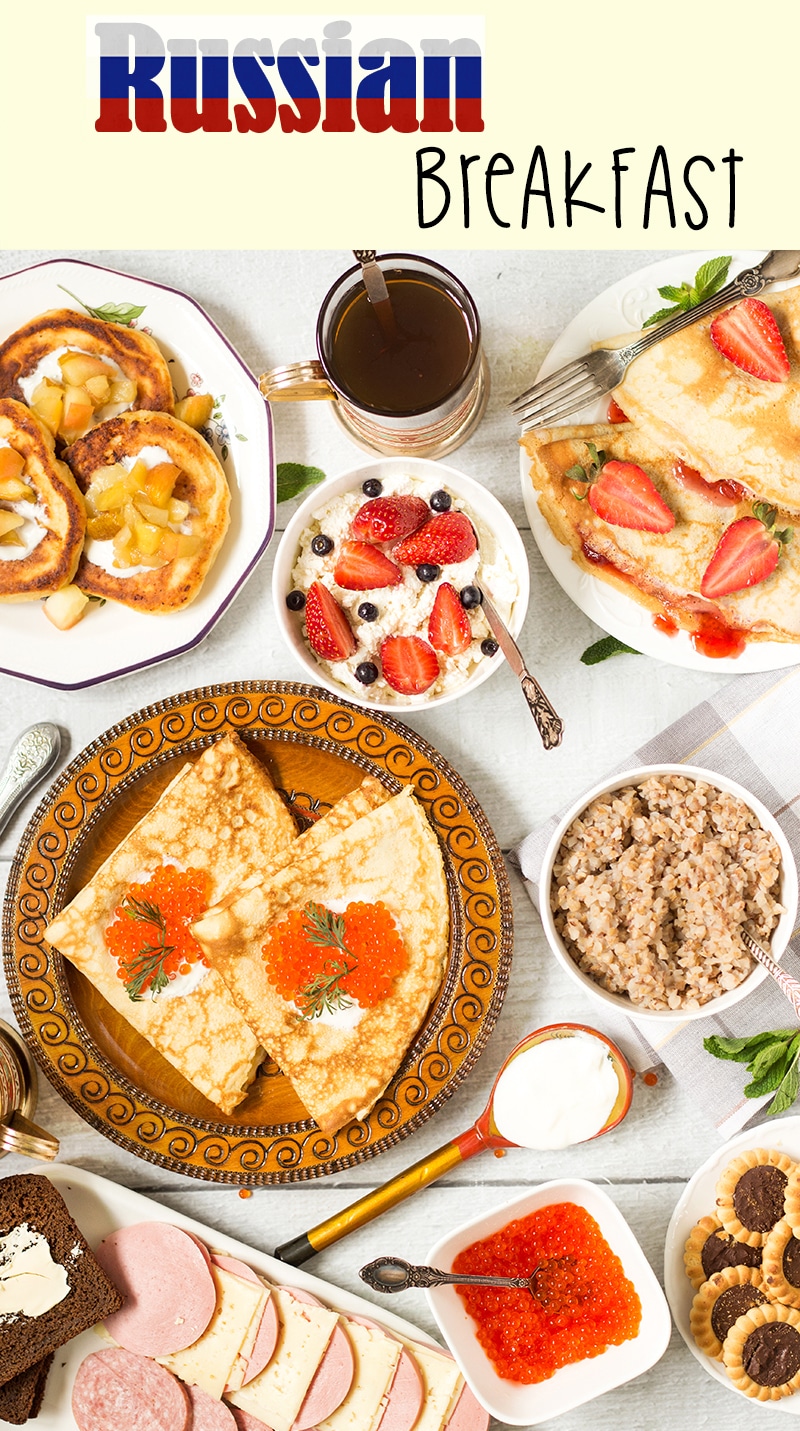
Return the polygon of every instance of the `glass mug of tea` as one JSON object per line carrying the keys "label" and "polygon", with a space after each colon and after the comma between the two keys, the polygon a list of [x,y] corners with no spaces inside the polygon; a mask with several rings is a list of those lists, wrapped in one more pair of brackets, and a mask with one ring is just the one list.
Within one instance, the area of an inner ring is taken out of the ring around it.
{"label": "glass mug of tea", "polygon": [[260,376],[260,392],[271,401],[332,399],[333,412],[352,439],[368,453],[441,457],[461,445],[471,434],[483,414],[489,394],[489,373],[481,347],[480,320],[470,293],[450,271],[430,259],[398,252],[377,258],[388,291],[388,303],[371,303],[358,263],[337,279],[322,302],[316,329],[318,360],[287,364]]}
{"label": "glass mug of tea", "polygon": [[54,1160],[59,1150],[59,1143],[57,1139],[30,1121],[28,1116],[35,1111],[37,1088],[35,1068],[28,1049],[12,1027],[0,1019],[0,1156],[13,1152],[44,1160]]}

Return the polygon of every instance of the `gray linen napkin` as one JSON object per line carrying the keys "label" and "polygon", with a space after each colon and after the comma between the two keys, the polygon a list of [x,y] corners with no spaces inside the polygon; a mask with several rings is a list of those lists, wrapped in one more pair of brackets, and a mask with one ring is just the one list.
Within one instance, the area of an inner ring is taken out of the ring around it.
{"label": "gray linen napkin", "polygon": [[[619,771],[645,764],[682,763],[698,765],[740,782],[774,814],[788,839],[796,862],[800,863],[800,670],[791,670],[738,677],[712,699],[702,702],[615,768]],[[603,1010],[602,1030],[619,1039],[632,1064],[640,1070],[663,1063],[701,1106],[724,1138],[756,1119],[769,1099],[747,1100],[742,1091],[747,1078],[743,1065],[716,1060],[704,1051],[702,1039],[712,1034],[738,1037],[796,1024],[795,1012],[769,977],[752,995],[722,1016],[693,1021],[667,1020],[655,1036],[652,1026]],[[526,837],[511,855],[523,873],[531,899],[538,907],[538,882],[546,846],[560,818],[560,813]],[[800,978],[800,926],[796,926],[789,948],[781,961],[789,972]]]}

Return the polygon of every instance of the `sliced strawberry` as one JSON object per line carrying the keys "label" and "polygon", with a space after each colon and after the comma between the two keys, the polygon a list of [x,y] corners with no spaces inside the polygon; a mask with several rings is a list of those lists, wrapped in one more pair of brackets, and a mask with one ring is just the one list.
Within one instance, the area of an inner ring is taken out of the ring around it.
{"label": "sliced strawberry", "polygon": [[753,517],[742,518],[734,522],[725,530],[705,571],[700,588],[702,596],[714,599],[760,584],[777,568],[782,546],[792,539],[792,528],[776,531],[774,524],[777,514],[776,509],[765,504],[755,504]]}
{"label": "sliced strawberry", "polygon": [[442,583],[438,589],[428,624],[428,636],[432,646],[446,655],[456,655],[467,649],[473,640],[469,618],[458,593],[450,583]]}
{"label": "sliced strawberry", "polygon": [[423,639],[412,634],[386,637],[381,646],[380,654],[383,676],[391,688],[399,693],[410,695],[422,694],[434,683],[439,673],[439,662],[435,650]]}
{"label": "sliced strawberry", "polygon": [[358,511],[352,523],[353,536],[364,541],[383,542],[399,540],[413,533],[426,521],[430,514],[429,506],[422,498],[408,495],[376,497],[366,502]]}
{"label": "sliced strawberry", "polygon": [[637,464],[612,459],[604,463],[589,488],[588,503],[598,516],[613,525],[644,531],[663,533],[671,530],[675,524],[675,515],[661,497],[650,478]]}
{"label": "sliced strawberry", "polygon": [[402,570],[378,548],[364,541],[349,541],[341,544],[334,572],[334,580],[341,587],[348,590],[365,590],[396,585],[403,581]]}
{"label": "sliced strawberry", "polygon": [[448,511],[429,518],[423,526],[396,546],[392,553],[395,559],[405,564],[416,566],[425,563],[441,565],[463,561],[477,550],[477,541],[472,525],[466,515],[459,511]]}
{"label": "sliced strawberry", "polygon": [[613,397],[610,397],[607,415],[607,422],[616,424],[629,422],[630,420],[622,409]]}
{"label": "sliced strawberry", "polygon": [[345,614],[332,594],[321,582],[315,581],[308,590],[305,609],[306,625],[309,643],[316,654],[330,661],[343,660],[354,654],[357,648],[357,642]]}
{"label": "sliced strawberry", "polygon": [[778,325],[769,307],[759,299],[746,297],[733,307],[716,316],[710,325],[710,337],[716,348],[724,357],[749,374],[765,381],[784,382],[789,375],[790,363]]}

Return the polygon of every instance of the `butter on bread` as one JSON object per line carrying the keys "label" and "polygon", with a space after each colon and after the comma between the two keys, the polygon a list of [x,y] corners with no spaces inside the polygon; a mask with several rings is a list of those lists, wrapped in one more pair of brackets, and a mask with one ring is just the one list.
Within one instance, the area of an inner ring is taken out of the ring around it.
{"label": "butter on bread", "polygon": [[[704,616],[715,615],[728,627],[745,632],[748,640],[800,641],[800,544],[791,541],[783,550],[776,570],[763,582],[711,602],[700,594],[701,581],[724,530],[738,518],[752,516],[752,502],[744,500],[721,506],[681,484],[674,474],[676,454],[662,448],[637,422],[533,430],[525,434],[522,444],[531,459],[530,477],[538,495],[539,507],[557,538],[571,549],[573,560],[585,571],[610,584],[656,613],[666,609],[686,630],[695,630]],[[575,498],[576,480],[568,475],[573,465],[587,463],[589,441],[611,458],[641,466],[676,516],[675,528],[664,534],[613,526],[595,513],[587,501]],[[779,514],[778,525],[791,525],[791,515],[785,511]]]}
{"label": "butter on bread", "polygon": [[50,310],[34,318],[14,331],[0,346],[0,395],[26,401],[20,381],[32,374],[42,360],[56,350],[68,349],[113,361],[126,377],[135,380],[137,386],[136,407],[172,413],[174,404],[172,381],[169,367],[155,340],[142,330],[104,321],[68,308]]}
{"label": "butter on bread", "polygon": [[235,1006],[220,976],[211,968],[191,994],[132,1002],[117,975],[117,964],[105,945],[104,932],[132,880],[140,881],[160,865],[174,861],[180,868],[191,867],[209,871],[211,900],[219,900],[236,884],[261,869],[297,839],[293,820],[264,767],[235,735],[229,733],[206,750],[194,764],[183,768],[150,811],[135,826],[75,898],[48,924],[45,937],[91,981],[108,1003],[156,1048],[187,1080],[226,1114],[243,1100],[263,1056],[263,1048]]}
{"label": "butter on bread", "polygon": [[711,314],[658,342],[631,364],[614,396],[623,411],[651,441],[701,472],[708,480],[733,479],[759,499],[773,503],[795,514],[800,513],[800,287],[762,296],[778,322],[791,366],[787,382],[772,382],[753,377],[722,356],[710,339]]}
{"label": "butter on bread", "polygon": [[13,507],[23,518],[23,537],[29,523],[37,525],[41,533],[34,545],[3,547],[0,562],[0,600],[10,602],[48,596],[73,580],[83,546],[86,521],[83,497],[68,466],[56,457],[53,437],[43,423],[24,405],[10,398],[1,398],[0,403],[0,445],[11,447],[25,459],[22,481],[35,492],[35,503],[19,502]]}
{"label": "butter on bread", "polygon": [[[442,981],[449,947],[449,909],[446,879],[438,840],[412,790],[409,786],[314,847],[297,842],[297,860],[260,880],[251,880],[238,896],[208,910],[191,930],[226,984],[245,1020],[288,1078],[313,1119],[324,1132],[333,1132],[354,1117],[365,1116],[392,1078]],[[362,1011],[355,1027],[302,1018],[293,1004],[284,1000],[270,982],[261,951],[269,928],[284,914],[311,901],[340,908],[352,901],[383,902],[393,916],[408,954],[408,966],[396,979],[390,997]]]}
{"label": "butter on bread", "polygon": [[[94,428],[67,450],[67,459],[81,491],[85,494],[97,472],[126,458],[135,458],[147,447],[162,448],[181,473],[173,492],[174,498],[189,504],[189,533],[200,537],[199,549],[190,556],[178,556],[159,567],[113,572],[92,558],[98,552],[93,542],[87,544],[77,572],[76,583],[87,595],[110,599],[141,611],[162,613],[182,609],[196,597],[215,559],[228,528],[230,495],[225,472],[210,446],[198,432],[165,412],[128,411]],[[102,544],[111,551],[111,541]]]}

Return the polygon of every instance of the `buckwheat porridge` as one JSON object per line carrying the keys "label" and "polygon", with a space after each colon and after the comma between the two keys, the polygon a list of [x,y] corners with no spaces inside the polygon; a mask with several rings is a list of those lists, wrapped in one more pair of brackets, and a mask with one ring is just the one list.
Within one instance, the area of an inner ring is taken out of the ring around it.
{"label": "buckwheat porridge", "polygon": [[743,926],[758,942],[767,943],[783,909],[778,900],[781,855],[775,841],[741,800],[701,781],[680,775],[654,776],[596,799],[568,828],[554,862],[550,907],[566,950],[581,970],[611,994],[627,994],[632,1002],[650,1010],[693,1009],[737,985],[750,973],[753,963],[739,936]]}

